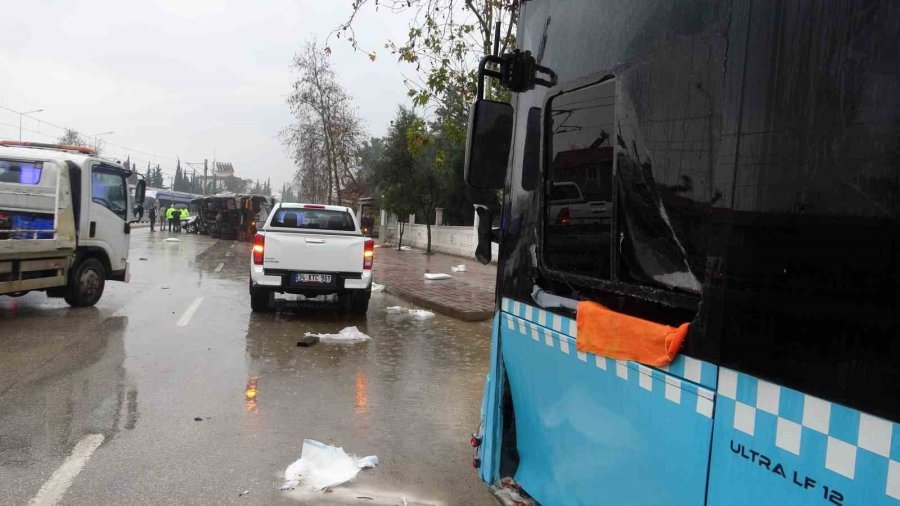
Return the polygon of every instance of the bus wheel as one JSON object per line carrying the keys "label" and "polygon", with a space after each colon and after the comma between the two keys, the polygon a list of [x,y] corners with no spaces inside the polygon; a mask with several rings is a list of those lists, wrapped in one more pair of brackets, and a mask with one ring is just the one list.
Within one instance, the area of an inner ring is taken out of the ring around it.
{"label": "bus wheel", "polygon": [[74,272],[71,278],[64,298],[69,305],[73,307],[83,307],[92,306],[97,303],[103,294],[105,283],[105,270],[103,264],[98,260],[94,258],[88,258],[79,263]]}

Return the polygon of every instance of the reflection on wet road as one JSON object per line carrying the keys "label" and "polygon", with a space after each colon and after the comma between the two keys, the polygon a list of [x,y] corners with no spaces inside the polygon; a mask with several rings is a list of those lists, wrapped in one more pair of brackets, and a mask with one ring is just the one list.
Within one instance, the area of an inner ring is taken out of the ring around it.
{"label": "reflection on wet road", "polygon": [[[330,306],[282,305],[277,313],[263,315],[250,313],[247,286],[247,245],[195,236],[180,236],[180,242],[164,242],[165,234],[134,231],[131,255],[132,284],[110,283],[98,307],[72,311],[60,300],[33,293],[18,299],[0,297],[0,504],[27,504],[53,478],[79,442],[92,435],[102,435],[102,442],[64,492],[62,504],[137,503],[225,503],[270,504],[322,503],[401,504],[403,496],[412,504],[494,504],[476,477],[467,440],[477,423],[489,345],[488,323],[466,323],[439,316],[425,321],[386,313],[385,306],[410,305],[387,294],[374,294],[366,319],[340,317]],[[278,490],[284,468],[298,457],[304,437],[337,444],[351,453],[380,456],[380,466],[360,473],[356,482],[324,496]],[[297,347],[297,340],[304,332],[333,333],[352,324],[373,338],[366,342]]]}

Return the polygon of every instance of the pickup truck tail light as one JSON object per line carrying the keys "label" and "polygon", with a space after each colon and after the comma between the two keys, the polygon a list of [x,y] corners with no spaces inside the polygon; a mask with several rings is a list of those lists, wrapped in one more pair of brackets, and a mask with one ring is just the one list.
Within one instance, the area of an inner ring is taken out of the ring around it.
{"label": "pickup truck tail light", "polygon": [[374,240],[366,240],[364,244],[363,269],[372,269],[374,261]]}
{"label": "pickup truck tail light", "polygon": [[263,265],[265,244],[265,236],[261,234],[255,234],[253,241],[253,248],[252,252],[254,265]]}
{"label": "pickup truck tail light", "polygon": [[559,212],[557,216],[557,223],[561,225],[565,225],[569,224],[570,220],[570,212],[568,207],[563,207]]}

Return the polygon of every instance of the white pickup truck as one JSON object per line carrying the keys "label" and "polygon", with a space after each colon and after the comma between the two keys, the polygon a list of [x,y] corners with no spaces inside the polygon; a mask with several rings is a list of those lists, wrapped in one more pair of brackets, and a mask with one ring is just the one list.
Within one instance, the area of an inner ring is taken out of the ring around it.
{"label": "white pickup truck", "polygon": [[256,312],[271,311],[276,293],[298,294],[308,297],[335,293],[343,311],[361,316],[367,312],[371,289],[375,242],[362,234],[358,221],[350,208],[329,205],[282,203],[276,205],[255,237],[250,263],[250,278],[249,287],[252,310]]}

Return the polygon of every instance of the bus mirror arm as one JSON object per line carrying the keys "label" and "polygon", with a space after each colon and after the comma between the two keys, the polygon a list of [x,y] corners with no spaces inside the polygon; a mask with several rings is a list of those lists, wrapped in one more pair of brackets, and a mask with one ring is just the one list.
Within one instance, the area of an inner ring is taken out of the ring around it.
{"label": "bus mirror arm", "polygon": [[477,261],[485,265],[491,262],[492,258],[492,242],[500,243],[500,228],[492,228],[493,219],[491,211],[485,205],[475,205],[476,213],[478,217],[478,223],[477,232],[478,240],[475,253]]}

